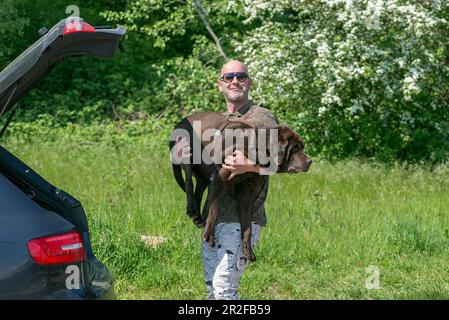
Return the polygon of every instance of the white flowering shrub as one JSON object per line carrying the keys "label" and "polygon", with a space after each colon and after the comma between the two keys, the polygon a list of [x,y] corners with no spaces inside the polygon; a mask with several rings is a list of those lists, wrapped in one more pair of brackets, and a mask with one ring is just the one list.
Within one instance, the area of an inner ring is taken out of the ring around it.
{"label": "white flowering shrub", "polygon": [[104,11],[101,15],[111,22],[124,24],[128,29],[130,38],[138,34],[150,49],[146,54],[150,66],[156,77],[148,84],[149,102],[159,117],[173,117],[199,110],[224,110],[223,98],[216,91],[218,72],[224,60],[196,8],[201,4],[202,12],[221,43],[228,57],[241,59],[247,64],[254,82],[253,98],[272,110],[282,121],[294,126],[306,141],[308,151],[314,155],[320,154],[328,158],[340,158],[350,156],[388,160],[393,159],[443,161],[449,157],[449,43],[449,5],[447,0],[191,0],[180,1],[160,0],[128,0],[121,11]]}
{"label": "white flowering shrub", "polygon": [[255,85],[253,96],[277,113],[281,119],[295,126],[308,143],[308,149],[328,157],[358,156],[372,158],[389,159],[393,158],[438,161],[445,159],[449,153],[449,126],[448,89],[449,79],[448,48],[449,36],[448,19],[449,5],[447,1],[421,1],[377,0],[367,1],[345,0],[236,0],[228,2],[227,8],[240,17],[244,23],[253,27],[243,38],[235,42],[236,50],[248,65]]}

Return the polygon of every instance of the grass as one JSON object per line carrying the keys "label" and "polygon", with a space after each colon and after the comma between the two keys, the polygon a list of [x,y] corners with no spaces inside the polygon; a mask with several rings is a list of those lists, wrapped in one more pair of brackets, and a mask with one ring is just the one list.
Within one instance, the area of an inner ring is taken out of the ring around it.
{"label": "grass", "polygon": [[[244,299],[449,299],[449,270],[446,265],[449,258],[449,166],[443,165],[431,171],[421,167],[387,166],[352,160],[332,164],[324,161],[315,161],[309,173],[296,175],[278,175],[270,178],[270,193],[266,204],[268,221],[255,252],[259,260],[247,269],[241,281],[240,291]],[[72,194],[82,201],[88,215],[95,254],[113,271],[116,290],[120,299],[204,299],[204,293],[200,248],[200,233],[186,216],[184,195],[174,181],[165,142],[158,148],[156,143],[149,141],[118,146],[53,142],[8,143],[7,148],[22,159],[50,182]],[[370,276],[366,269],[370,266],[376,266],[380,273],[380,289],[368,290],[365,285]],[[146,246],[140,239],[141,235],[167,237],[167,241],[156,247]]]}

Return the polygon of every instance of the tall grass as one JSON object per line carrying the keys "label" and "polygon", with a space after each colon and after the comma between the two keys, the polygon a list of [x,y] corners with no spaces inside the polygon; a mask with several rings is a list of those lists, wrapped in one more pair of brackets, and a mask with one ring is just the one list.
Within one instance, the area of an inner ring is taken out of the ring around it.
{"label": "tall grass", "polygon": [[[449,269],[447,263],[449,256],[449,166],[443,165],[431,170],[417,166],[405,168],[400,165],[386,166],[351,160],[331,164],[324,161],[315,161],[309,173],[294,175],[276,175],[270,179],[270,193],[266,205],[268,222],[256,249],[257,261],[248,268],[241,281],[241,295],[246,299],[449,299]],[[172,176],[167,142],[141,142],[124,145],[85,144],[60,142],[8,143],[7,148],[18,156],[51,182],[81,200],[88,214],[94,249],[99,259],[106,263],[113,273],[118,297],[124,299],[201,299],[205,298],[200,251],[200,232],[185,215],[185,198]],[[371,274],[366,272],[368,266],[376,266],[380,273],[380,289],[370,290],[364,285]],[[166,237],[167,241],[154,248],[141,241],[141,235]]]}

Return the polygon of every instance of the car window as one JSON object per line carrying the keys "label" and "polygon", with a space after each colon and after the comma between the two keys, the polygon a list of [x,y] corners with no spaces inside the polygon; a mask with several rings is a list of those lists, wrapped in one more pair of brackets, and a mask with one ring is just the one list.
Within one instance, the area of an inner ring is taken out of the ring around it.
{"label": "car window", "polygon": [[59,35],[59,24],[57,24],[46,34],[43,36],[25,51],[21,54],[0,73],[0,96],[16,81],[26,73],[37,61],[43,52]]}

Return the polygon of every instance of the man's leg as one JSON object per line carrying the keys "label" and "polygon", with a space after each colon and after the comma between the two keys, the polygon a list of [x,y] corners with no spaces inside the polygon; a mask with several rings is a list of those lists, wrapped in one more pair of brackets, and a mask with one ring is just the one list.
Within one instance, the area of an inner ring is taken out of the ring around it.
{"label": "man's leg", "polygon": [[[216,258],[218,263],[215,269],[212,280],[213,290],[215,299],[224,300],[240,300],[238,292],[239,282],[240,278],[249,262],[243,256],[243,251],[240,227],[240,223],[218,223],[215,229],[216,243],[215,241],[216,251]],[[260,236],[261,230],[260,225],[252,223],[252,229],[251,246],[254,248]]]}
{"label": "man's leg", "polygon": [[214,292],[213,287],[213,277],[216,269],[218,265],[217,250],[217,245],[211,248],[205,240],[203,236],[204,232],[203,231],[201,239],[201,248],[203,267],[203,272],[206,286],[207,294],[207,300],[215,300]]}

